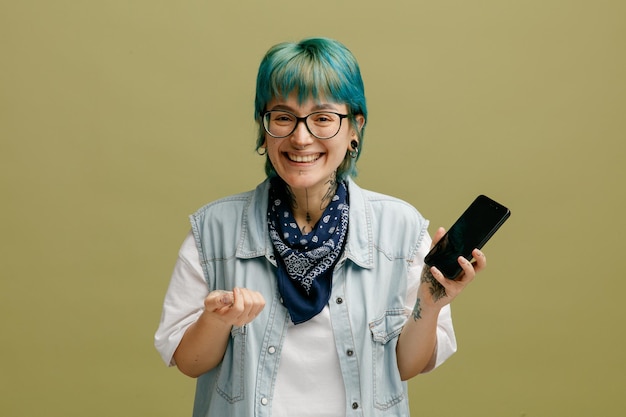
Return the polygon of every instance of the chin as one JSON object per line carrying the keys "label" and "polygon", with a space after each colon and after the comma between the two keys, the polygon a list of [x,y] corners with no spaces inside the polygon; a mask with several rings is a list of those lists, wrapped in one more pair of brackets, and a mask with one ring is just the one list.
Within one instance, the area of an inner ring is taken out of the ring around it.
{"label": "chin", "polygon": [[303,170],[302,173],[296,172],[291,172],[287,174],[278,174],[291,188],[302,189],[306,188],[310,188],[314,186],[320,182],[322,178],[320,176]]}

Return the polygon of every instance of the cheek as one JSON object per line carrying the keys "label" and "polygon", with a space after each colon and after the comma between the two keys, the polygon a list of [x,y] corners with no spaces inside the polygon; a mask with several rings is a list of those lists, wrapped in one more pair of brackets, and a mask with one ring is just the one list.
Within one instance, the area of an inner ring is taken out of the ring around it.
{"label": "cheek", "polygon": [[270,139],[266,139],[266,144],[267,154],[270,159],[271,163],[275,163],[276,161],[280,156],[280,145],[279,141],[281,141],[274,138],[268,138]]}
{"label": "cheek", "polygon": [[347,147],[342,144],[342,145],[336,147],[332,149],[332,151],[328,153],[332,154],[332,158],[336,163],[337,165],[341,163],[345,158],[346,157]]}

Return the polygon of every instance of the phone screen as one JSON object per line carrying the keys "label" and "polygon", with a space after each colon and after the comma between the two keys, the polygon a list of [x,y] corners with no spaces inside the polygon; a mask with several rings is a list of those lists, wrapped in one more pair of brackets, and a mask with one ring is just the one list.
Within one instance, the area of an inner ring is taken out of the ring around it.
{"label": "phone screen", "polygon": [[509,209],[484,195],[479,195],[435,246],[431,250],[425,258],[425,263],[430,266],[436,266],[447,278],[456,279],[462,270],[458,262],[458,257],[463,256],[469,260],[473,259],[471,253],[475,248],[481,249],[496,231],[510,215]]}

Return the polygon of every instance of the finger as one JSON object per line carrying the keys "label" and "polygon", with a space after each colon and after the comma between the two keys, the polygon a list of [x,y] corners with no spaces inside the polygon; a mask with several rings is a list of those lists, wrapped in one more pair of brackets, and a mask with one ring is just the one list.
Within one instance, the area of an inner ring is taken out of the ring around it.
{"label": "finger", "polygon": [[439,227],[435,233],[433,237],[431,247],[433,246],[445,235],[446,231],[443,227]]}
{"label": "finger", "polygon": [[229,291],[222,291],[222,292],[219,298],[219,301],[222,306],[226,306],[231,307],[234,302],[234,296],[233,292]]}
{"label": "finger", "polygon": [[253,313],[255,317],[264,309],[266,303],[264,298],[262,294],[258,292],[255,292],[254,304]]}
{"label": "finger", "polygon": [[240,317],[244,319],[248,317],[254,303],[253,300],[253,296],[250,290],[243,288],[244,289],[239,289],[239,295],[243,301],[243,308],[241,311]]}
{"label": "finger", "polygon": [[431,274],[439,283],[445,287],[448,283],[448,280],[442,272],[437,268],[433,266],[430,269]]}
{"label": "finger", "polygon": [[459,255],[458,262],[461,267],[463,271],[461,276],[456,281],[462,281],[467,282],[472,281],[474,277],[476,272],[473,264],[464,257]]}
{"label": "finger", "polygon": [[241,326],[246,323],[241,319],[243,313],[245,302],[244,297],[241,292],[241,289],[237,288],[233,288],[233,302],[231,306],[225,311],[225,315],[229,318],[233,325],[237,326]]}
{"label": "finger", "polygon": [[209,311],[215,311],[220,310],[226,307],[230,307],[233,303],[234,299],[233,293],[229,291],[219,290],[215,290],[208,295],[205,300],[205,309]]}
{"label": "finger", "polygon": [[486,257],[482,251],[478,249],[474,249],[472,253],[475,262],[474,263],[474,268],[476,272],[478,272],[482,270],[486,267],[487,262]]}
{"label": "finger", "polygon": [[242,289],[237,287],[233,289],[233,303],[231,307],[234,312],[238,315],[242,315],[240,314],[244,311],[245,303],[245,296],[243,293]]}
{"label": "finger", "polygon": [[235,325],[242,326],[252,321],[257,316],[257,303],[254,299],[258,297],[255,292],[245,288],[236,288],[234,292],[236,301],[233,306],[235,318]]}
{"label": "finger", "polygon": [[243,292],[246,298],[244,316],[245,314],[247,322],[251,321],[261,312],[265,305],[265,301],[263,296],[259,292],[247,290],[244,290]]}

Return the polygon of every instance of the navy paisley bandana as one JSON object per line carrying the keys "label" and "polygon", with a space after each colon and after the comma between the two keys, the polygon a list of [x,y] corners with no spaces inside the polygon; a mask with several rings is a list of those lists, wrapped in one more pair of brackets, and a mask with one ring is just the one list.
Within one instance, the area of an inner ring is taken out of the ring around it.
{"label": "navy paisley bandana", "polygon": [[349,211],[347,186],[344,181],[339,183],[336,194],[324,211],[320,220],[309,234],[303,235],[294,219],[290,204],[291,198],[288,193],[284,182],[278,177],[271,180],[268,212],[269,234],[274,246],[278,267],[278,287],[283,303],[288,310],[294,324],[303,323],[318,314],[328,302],[331,290],[333,270],[343,251],[347,234]]}

